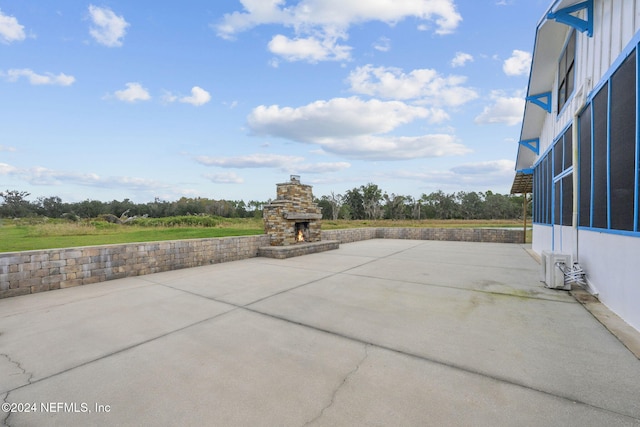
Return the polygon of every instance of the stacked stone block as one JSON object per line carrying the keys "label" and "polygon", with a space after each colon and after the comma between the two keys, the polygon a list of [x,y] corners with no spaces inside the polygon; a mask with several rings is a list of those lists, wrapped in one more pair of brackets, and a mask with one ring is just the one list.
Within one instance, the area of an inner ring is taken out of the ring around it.
{"label": "stacked stone block", "polygon": [[320,220],[322,216],[321,209],[314,201],[311,186],[302,184],[297,179],[287,183],[277,184],[277,199],[268,204],[264,207],[263,214],[265,233],[271,237],[271,246],[285,246],[295,244],[295,224],[301,222],[308,222],[308,242],[316,242],[321,240],[321,225]]}
{"label": "stacked stone block", "polygon": [[65,249],[57,249],[0,254],[0,298],[27,294],[94,283],[121,278],[244,259],[257,256],[258,248],[269,244],[269,239],[266,235],[223,238],[218,238],[102,246]]}

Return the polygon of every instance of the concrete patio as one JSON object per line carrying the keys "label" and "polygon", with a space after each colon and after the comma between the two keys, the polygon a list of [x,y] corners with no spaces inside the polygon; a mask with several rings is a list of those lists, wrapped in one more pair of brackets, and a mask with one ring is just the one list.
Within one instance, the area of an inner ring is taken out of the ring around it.
{"label": "concrete patio", "polygon": [[0,399],[22,412],[0,413],[0,421],[7,426],[169,425],[254,426],[625,426],[640,425],[640,360],[567,292],[545,289],[539,281],[539,266],[523,245],[376,239],[341,245],[337,250],[282,260],[258,258],[143,276],[0,300]]}

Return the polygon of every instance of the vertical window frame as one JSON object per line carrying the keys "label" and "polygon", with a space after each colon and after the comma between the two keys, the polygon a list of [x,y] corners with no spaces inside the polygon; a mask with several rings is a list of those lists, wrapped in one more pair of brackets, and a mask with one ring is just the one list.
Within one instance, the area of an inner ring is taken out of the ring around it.
{"label": "vertical window frame", "polygon": [[559,60],[557,71],[558,82],[556,94],[557,104],[558,115],[567,103],[575,89],[575,69],[576,47],[577,42],[576,31],[572,29],[566,42]]}

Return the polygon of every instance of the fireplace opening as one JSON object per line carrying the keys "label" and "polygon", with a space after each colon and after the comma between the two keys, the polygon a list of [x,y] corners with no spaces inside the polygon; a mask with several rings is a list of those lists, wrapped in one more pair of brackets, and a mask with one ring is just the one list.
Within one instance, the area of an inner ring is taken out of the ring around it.
{"label": "fireplace opening", "polygon": [[295,223],[295,228],[294,232],[295,240],[296,243],[300,243],[304,242],[309,241],[309,222],[299,222]]}

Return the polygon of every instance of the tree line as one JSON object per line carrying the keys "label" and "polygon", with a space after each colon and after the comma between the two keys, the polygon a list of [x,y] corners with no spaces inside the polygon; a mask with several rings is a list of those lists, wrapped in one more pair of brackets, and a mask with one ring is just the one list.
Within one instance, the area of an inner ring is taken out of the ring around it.
{"label": "tree line", "polygon": [[[318,203],[323,209],[323,219],[352,219],[356,220],[377,219],[391,219],[395,220],[410,219],[462,219],[466,220],[481,219],[522,219],[524,201],[523,196],[497,194],[490,191],[484,192],[467,192],[463,191],[447,194],[442,191],[438,191],[427,194],[423,194],[418,198],[411,196],[385,192],[375,184],[370,183],[347,191],[343,195],[333,193],[321,197]],[[527,215],[532,214],[529,205]]]}
{"label": "tree line", "polygon": [[14,190],[8,190],[0,193],[3,202],[0,206],[0,217],[11,218],[18,218],[38,216],[45,216],[51,218],[95,218],[106,215],[112,215],[119,217],[126,213],[128,217],[139,216],[145,216],[153,218],[192,215],[211,215],[230,218],[261,217],[264,202],[252,201],[245,203],[244,201],[214,200],[206,198],[182,198],[174,202],[164,201],[157,198],[152,202],[142,203],[136,203],[128,199],[105,202],[94,200],[88,200],[72,203],[63,202],[60,197],[41,197],[33,202],[28,200],[29,192]]}
{"label": "tree line", "polygon": [[[369,183],[338,194],[332,192],[315,200],[322,209],[324,219],[351,219],[356,220],[379,219],[466,219],[515,219],[522,218],[523,196],[505,195],[490,192],[461,192],[447,194],[441,191],[423,194],[418,198],[411,196],[385,192],[377,185]],[[105,202],[89,199],[79,202],[69,203],[56,196],[38,198],[34,201],[29,200],[30,193],[17,190],[8,190],[0,193],[0,217],[9,218],[19,218],[39,216],[54,218],[95,218],[106,215],[123,216],[145,216],[155,218],[190,215],[211,215],[230,218],[261,218],[263,206],[269,201],[218,200],[203,198],[189,198],[183,197],[176,201],[163,201],[157,198],[153,202],[135,203],[128,199]]]}

